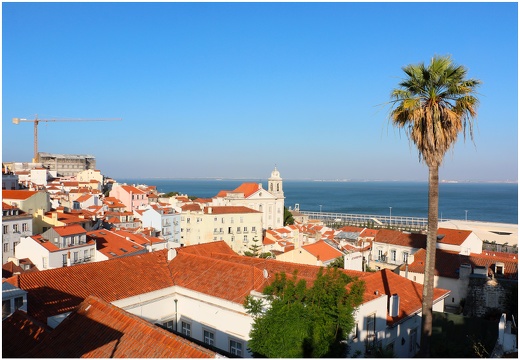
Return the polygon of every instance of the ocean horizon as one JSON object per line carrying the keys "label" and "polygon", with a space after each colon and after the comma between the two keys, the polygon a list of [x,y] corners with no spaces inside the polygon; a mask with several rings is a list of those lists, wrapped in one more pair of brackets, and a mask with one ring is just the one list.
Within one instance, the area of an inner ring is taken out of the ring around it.
{"label": "ocean horizon", "polygon": [[[302,211],[319,211],[331,213],[341,213],[375,215],[389,215],[427,218],[428,181],[328,180],[297,180],[283,179],[283,187],[286,207],[294,209],[297,204]],[[518,182],[441,181],[439,185],[439,220],[466,220],[518,224]],[[139,178],[114,179],[118,182],[137,185],[142,184],[156,186],[158,192],[164,193],[173,192],[203,198],[215,197],[221,190],[233,190],[246,181],[260,183],[267,189],[267,179],[253,179],[241,178],[235,179],[213,178],[170,178],[149,177]]]}

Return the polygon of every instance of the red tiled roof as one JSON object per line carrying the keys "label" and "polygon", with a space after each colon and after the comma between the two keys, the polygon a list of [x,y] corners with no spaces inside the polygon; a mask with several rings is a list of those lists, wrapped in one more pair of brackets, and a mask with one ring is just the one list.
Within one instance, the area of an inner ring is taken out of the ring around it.
{"label": "red tiled roof", "polygon": [[89,296],[61,323],[39,344],[27,355],[31,357],[46,358],[207,358],[216,357],[216,353],[206,349],[134,315],[129,313],[94,296]]}
{"label": "red tiled roof", "polygon": [[117,234],[111,231],[102,229],[104,230],[98,230],[87,233],[87,237],[90,239],[95,240],[96,244],[96,249],[103,254],[109,259],[121,256],[126,256],[145,251],[145,248],[141,245],[135,243],[128,240],[124,237]]}
{"label": "red tiled roof", "polygon": [[25,200],[38,193],[37,191],[23,190],[2,190],[2,197],[3,199],[16,200]]}
{"label": "red tiled roof", "polygon": [[[460,266],[463,264],[469,264],[474,268],[480,266],[490,267],[498,262],[504,263],[504,276],[508,278],[518,279],[518,260],[512,259],[506,256],[504,257],[481,254],[471,254],[468,256],[460,254],[455,251],[436,250],[436,257],[435,275],[445,277],[458,279]],[[408,265],[408,271],[423,274],[425,269],[426,249],[421,249],[414,254],[414,262]],[[402,265],[400,268],[401,271],[406,271],[406,265]]]}
{"label": "red tiled roof", "polygon": [[396,245],[410,247],[419,249],[426,248],[426,235],[413,233],[412,234],[399,231],[392,230],[386,229],[380,229],[375,236],[374,241],[378,243],[383,243]]}
{"label": "red tiled roof", "polygon": [[359,233],[363,231],[365,229],[361,227],[351,226],[344,226],[338,229],[339,231],[348,232],[357,232]]}
{"label": "red tiled roof", "polygon": [[340,257],[344,254],[331,246],[324,241],[320,240],[315,243],[303,246],[301,247],[320,260],[324,262]]}
{"label": "red tiled roof", "polygon": [[4,202],[2,202],[2,210],[8,210],[17,209],[17,207],[6,203]]}
{"label": "red tiled roof", "polygon": [[[391,317],[387,314],[387,324],[390,325],[401,320],[406,317],[422,310],[422,295],[423,287],[421,284],[414,282],[394,273],[389,268],[372,273],[367,273],[368,275],[362,278],[365,282],[365,287],[364,302],[369,301],[385,294],[389,296],[395,294],[399,294],[399,311],[397,317]],[[434,301],[439,300],[449,294],[449,290],[434,288]]]}
{"label": "red tiled roof", "polygon": [[122,185],[121,188],[128,193],[132,192],[134,194],[145,194],[147,193],[133,186],[126,185]]}
{"label": "red tiled roof", "polygon": [[273,240],[266,237],[264,237],[263,240],[263,245],[269,245],[277,243]]}
{"label": "red tiled roof", "polygon": [[61,236],[67,236],[79,234],[86,234],[86,231],[82,226],[74,224],[74,225],[61,226],[53,227],[54,230]]}
{"label": "red tiled roof", "polygon": [[201,209],[200,205],[198,204],[186,204],[181,206],[182,211],[200,211]]}
{"label": "red tiled roof", "polygon": [[231,263],[225,260],[214,259],[209,263],[205,257],[184,252],[180,252],[169,264],[175,284],[189,289],[237,303],[242,304],[246,296],[253,290],[260,291],[267,282],[263,275],[262,269],[252,268],[246,265]]}
{"label": "red tiled roof", "polygon": [[89,194],[84,194],[86,195],[83,195],[77,198],[75,201],[79,202],[83,202],[88,200],[93,196]]}
{"label": "red tiled roof", "polygon": [[223,240],[221,241],[217,241],[196,245],[185,246],[177,249],[178,252],[180,252],[211,257],[211,254],[215,253],[233,255],[237,255]]}
{"label": "red tiled roof", "polygon": [[438,243],[454,245],[462,245],[465,240],[471,235],[472,231],[455,229],[439,228],[437,232],[438,238],[441,237],[438,235],[445,235],[441,239],[437,241]]}
{"label": "red tiled roof", "polygon": [[115,229],[111,231],[116,234],[126,238],[128,237],[130,241],[144,246],[145,245],[164,243],[167,241],[165,240],[157,237],[142,233],[135,233],[125,230],[120,229],[120,230]]}
{"label": "red tiled roof", "polygon": [[215,215],[224,214],[246,213],[260,213],[262,212],[243,206],[213,206],[209,207],[205,207],[204,209],[204,213],[208,215],[211,208],[211,214],[217,214]]}
{"label": "red tiled roof", "polygon": [[89,263],[43,271],[26,273],[10,278],[6,281],[28,292],[28,313],[43,322],[47,322],[47,317],[71,311],[82,301],[90,295],[95,295],[109,302],[173,286],[173,282],[167,264],[167,250],[153,252],[99,262]]}
{"label": "red tiled roof", "polygon": [[377,229],[365,229],[361,232],[360,236],[363,237],[375,237],[377,234],[379,230]]}
{"label": "red tiled roof", "polygon": [[243,193],[245,198],[247,198],[252,195],[260,189],[260,185],[257,183],[242,183],[241,185],[236,188],[236,189],[231,191],[227,190],[222,190],[215,196],[218,197],[225,197],[230,193]]}
{"label": "red tiled roof", "polygon": [[25,312],[17,309],[12,315],[2,321],[2,358],[22,358],[25,353],[33,348],[49,335],[51,329],[46,325],[37,321],[31,317]]}

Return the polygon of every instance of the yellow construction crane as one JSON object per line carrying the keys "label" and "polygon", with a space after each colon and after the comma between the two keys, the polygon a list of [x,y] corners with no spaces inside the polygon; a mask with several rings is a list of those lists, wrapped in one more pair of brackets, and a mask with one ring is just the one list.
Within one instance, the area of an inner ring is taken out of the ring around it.
{"label": "yellow construction crane", "polygon": [[70,122],[93,121],[116,121],[123,120],[120,118],[105,118],[93,119],[73,118],[55,119],[57,118],[49,119],[39,119],[36,114],[34,119],[17,118],[13,118],[12,121],[14,124],[18,124],[21,122],[34,122],[34,154],[33,163],[39,162],[38,151],[38,126],[39,122]]}

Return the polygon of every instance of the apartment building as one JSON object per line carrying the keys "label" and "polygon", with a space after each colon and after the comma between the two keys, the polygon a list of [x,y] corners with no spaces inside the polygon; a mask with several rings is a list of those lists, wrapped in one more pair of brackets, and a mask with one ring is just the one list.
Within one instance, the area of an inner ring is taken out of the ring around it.
{"label": "apartment building", "polygon": [[181,244],[186,245],[191,245],[202,244],[217,241],[224,241],[234,251],[241,254],[249,250],[253,239],[262,240],[262,212],[243,206],[206,206],[198,204],[190,204],[182,206],[181,219]]}
{"label": "apartment building", "polygon": [[3,228],[2,239],[3,249],[2,264],[4,264],[9,261],[9,258],[14,257],[15,253],[14,250],[15,246],[19,244],[21,236],[31,236],[33,229],[33,219],[32,215],[21,211],[19,208],[2,202],[2,224]]}
{"label": "apartment building", "polygon": [[88,240],[86,236],[86,230],[79,225],[53,227],[41,234],[27,237],[22,237],[19,244],[15,248],[15,255],[17,259],[29,258],[38,269],[43,270],[65,267],[95,261],[96,242],[92,240]]}

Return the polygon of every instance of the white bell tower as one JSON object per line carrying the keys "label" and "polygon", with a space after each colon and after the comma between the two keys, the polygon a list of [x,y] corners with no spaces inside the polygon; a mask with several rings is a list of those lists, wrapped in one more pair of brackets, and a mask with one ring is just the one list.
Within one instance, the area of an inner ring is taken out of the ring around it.
{"label": "white bell tower", "polygon": [[284,198],[283,189],[283,181],[281,177],[279,172],[275,166],[274,170],[272,171],[271,176],[268,180],[268,191],[272,194],[276,196],[278,198]]}

